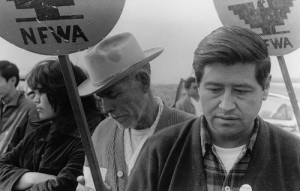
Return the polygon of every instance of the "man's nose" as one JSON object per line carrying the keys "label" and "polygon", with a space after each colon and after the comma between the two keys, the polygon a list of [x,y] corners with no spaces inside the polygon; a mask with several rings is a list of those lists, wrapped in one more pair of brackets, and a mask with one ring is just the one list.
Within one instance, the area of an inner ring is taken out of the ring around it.
{"label": "man's nose", "polygon": [[225,111],[229,111],[235,109],[236,107],[235,99],[234,95],[232,95],[231,91],[225,91],[222,97],[221,98],[219,105],[219,109],[220,108]]}

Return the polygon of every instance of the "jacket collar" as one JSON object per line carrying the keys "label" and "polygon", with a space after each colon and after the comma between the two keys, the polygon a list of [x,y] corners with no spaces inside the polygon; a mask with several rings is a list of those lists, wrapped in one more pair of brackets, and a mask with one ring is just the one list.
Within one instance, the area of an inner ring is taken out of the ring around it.
{"label": "jacket collar", "polygon": [[[41,136],[49,137],[55,137],[64,135],[69,136],[76,138],[80,138],[80,135],[78,130],[75,125],[73,128],[75,129],[72,131],[66,131],[65,125],[69,125],[67,124],[56,124],[54,121],[50,120],[39,120],[37,121],[30,121],[30,125],[35,129],[37,130],[37,134]],[[63,125],[64,127],[62,127]],[[51,136],[48,136],[49,135]]]}
{"label": "jacket collar", "polygon": [[254,174],[258,174],[265,162],[261,162],[257,163],[257,161],[261,161],[263,158],[263,161],[268,161],[272,160],[269,153],[270,152],[270,148],[268,148],[270,143],[270,131],[268,126],[266,122],[264,121],[259,117],[256,119],[260,121],[259,122],[260,127],[258,131],[257,138],[255,145],[254,145],[252,153],[250,162],[248,168],[247,173],[244,178],[244,183],[249,183],[252,179],[255,183],[255,179],[258,177],[253,177]]}
{"label": "jacket collar", "polygon": [[169,115],[171,111],[171,109],[167,106],[164,104],[163,103],[162,113],[159,120],[156,128],[155,131],[156,132],[167,126],[166,124],[167,120],[166,119],[167,115]]}

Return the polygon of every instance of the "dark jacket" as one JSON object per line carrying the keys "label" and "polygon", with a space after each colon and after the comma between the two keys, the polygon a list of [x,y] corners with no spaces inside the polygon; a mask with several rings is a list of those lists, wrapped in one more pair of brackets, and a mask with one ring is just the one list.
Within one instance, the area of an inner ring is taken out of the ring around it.
{"label": "dark jacket", "polygon": [[[85,154],[83,148],[79,134],[76,126],[70,127],[56,125],[50,121],[45,122],[31,122],[32,129],[20,143],[19,145],[5,155],[0,160],[0,190],[11,191],[13,186],[22,175],[27,172],[37,172],[44,173],[56,176],[58,180],[48,180],[42,183],[36,184],[28,190],[37,191],[43,190],[44,191],[75,191],[77,184],[76,177],[82,174]],[[94,128],[103,118],[100,116],[89,121],[89,127]],[[63,132],[62,129],[68,130]]]}
{"label": "dark jacket", "polygon": [[[200,136],[200,117],[189,121],[184,124],[179,124],[159,132],[154,136],[149,138],[134,168],[128,184],[127,191],[207,191],[206,184]],[[243,183],[251,186],[253,191],[296,191],[300,190],[300,138],[258,118],[260,126],[255,144],[251,154],[251,158]]]}
{"label": "dark jacket", "polygon": [[28,99],[23,91],[17,91],[5,108],[1,108],[1,103],[0,106],[0,110],[4,110],[0,118],[0,156],[9,151],[14,147],[24,138],[26,134],[28,129],[27,124],[29,117],[38,119],[36,110],[35,105],[32,100]]}

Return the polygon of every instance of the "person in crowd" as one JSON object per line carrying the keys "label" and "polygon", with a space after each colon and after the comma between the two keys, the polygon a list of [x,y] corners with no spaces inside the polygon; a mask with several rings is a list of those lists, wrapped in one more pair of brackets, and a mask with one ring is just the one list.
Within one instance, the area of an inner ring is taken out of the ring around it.
{"label": "person in crowd", "polygon": [[184,85],[186,91],[186,95],[180,99],[179,100],[176,104],[175,107],[183,111],[199,116],[202,114],[202,109],[199,98],[198,90],[198,86],[195,77],[190,77],[186,79]]}
{"label": "person in crowd", "polygon": [[35,104],[31,100],[26,98],[24,91],[16,90],[19,83],[19,72],[18,67],[14,64],[3,59],[0,63],[0,156],[3,156],[3,154],[15,147],[25,135],[28,131],[27,124],[29,116],[37,118],[37,114],[35,108]]}
{"label": "person in crowd", "polygon": [[[29,190],[36,191],[40,190],[47,191],[61,190],[68,191],[72,191],[76,190],[77,182],[76,178],[83,173],[82,171],[85,155],[76,123],[67,91],[59,61],[54,59],[52,60],[44,60],[38,63],[29,74],[27,81],[30,88],[35,91],[35,95],[34,100],[40,121],[33,121],[30,119],[29,123],[32,129],[17,146],[3,156],[0,160],[0,190]],[[103,118],[101,112],[97,109],[94,96],[89,96],[81,99],[91,133]],[[87,78],[81,68],[72,64],[76,83],[79,84]]]}
{"label": "person in crowd", "polygon": [[258,114],[263,101],[267,99],[271,78],[270,70],[271,66],[270,58],[268,54],[267,46],[262,38],[251,30],[235,26],[225,26],[215,30],[201,41],[194,53],[193,67],[196,75],[203,112],[202,116],[162,131],[150,138],[142,151],[130,177],[127,191],[162,191],[173,190],[187,191],[194,190],[209,191],[224,190],[236,191],[253,190],[276,191],[288,190],[293,191],[300,190],[300,139],[296,136],[269,123],[260,118]]}
{"label": "person in crowd", "polygon": [[[122,33],[117,35],[107,38],[88,51],[85,56],[86,68],[89,74],[90,78],[81,84],[78,88],[80,96],[84,96],[96,93],[102,102],[103,111],[110,116],[100,123],[93,134],[92,139],[103,180],[108,190],[120,191],[124,190],[133,166],[146,140],[158,131],[168,126],[182,122],[195,117],[194,116],[167,106],[163,102],[160,98],[153,95],[151,90],[150,67],[149,62],[161,54],[163,48],[155,48],[145,51],[143,51],[134,36],[130,33]],[[92,177],[87,163],[84,177],[78,177],[79,184],[77,190],[93,190]]]}

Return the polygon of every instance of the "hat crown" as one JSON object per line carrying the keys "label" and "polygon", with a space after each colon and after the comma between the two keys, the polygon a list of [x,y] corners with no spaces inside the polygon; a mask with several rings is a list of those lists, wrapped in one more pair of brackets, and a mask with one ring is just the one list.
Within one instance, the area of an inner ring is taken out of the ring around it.
{"label": "hat crown", "polygon": [[78,86],[79,96],[87,96],[97,92],[103,91],[105,89],[113,85],[139,68],[145,65],[158,56],[162,53],[163,49],[164,48],[158,47],[143,51],[134,37],[131,33],[122,33],[106,39],[105,39],[87,51],[84,59],[89,78],[82,83]]}
{"label": "hat crown", "polygon": [[145,55],[134,36],[130,33],[122,33],[109,38],[105,39],[89,50],[84,58],[86,63],[86,68],[90,76],[91,81],[95,85],[100,85],[105,83],[118,74],[137,63],[145,58]]}

